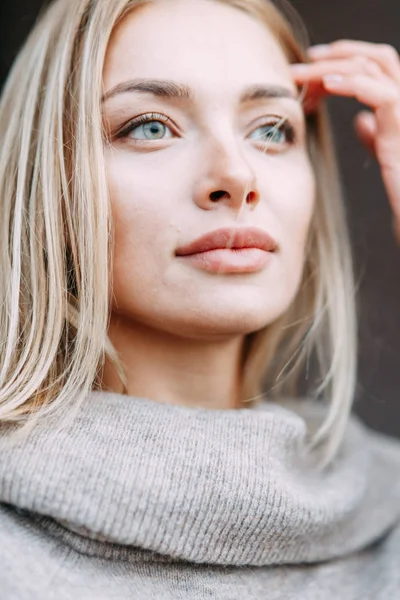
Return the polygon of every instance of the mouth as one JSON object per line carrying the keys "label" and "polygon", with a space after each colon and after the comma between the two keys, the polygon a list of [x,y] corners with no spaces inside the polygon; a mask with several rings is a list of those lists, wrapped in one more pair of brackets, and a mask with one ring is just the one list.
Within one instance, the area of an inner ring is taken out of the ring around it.
{"label": "mouth", "polygon": [[209,272],[220,273],[250,273],[259,271],[265,268],[271,260],[273,254],[277,249],[277,243],[267,232],[258,228],[226,228],[213,231],[177,249],[176,256],[180,257],[191,265]]}
{"label": "mouth", "polygon": [[224,274],[233,273],[250,273],[259,271],[266,267],[272,258],[272,253],[256,248],[242,248],[240,249],[216,249],[184,256],[182,259],[187,262],[196,267],[209,272]]}

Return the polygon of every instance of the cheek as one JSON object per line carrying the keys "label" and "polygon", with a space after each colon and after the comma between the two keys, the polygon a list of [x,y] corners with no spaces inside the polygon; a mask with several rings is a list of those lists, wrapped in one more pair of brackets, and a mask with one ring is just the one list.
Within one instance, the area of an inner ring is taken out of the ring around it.
{"label": "cheek", "polygon": [[114,240],[114,253],[112,269],[113,275],[113,295],[116,302],[123,310],[123,305],[129,301],[135,306],[144,295],[148,297],[153,295],[168,275],[177,240],[180,234],[177,219],[180,213],[180,203],[187,197],[183,191],[184,183],[171,168],[155,167],[155,157],[150,154],[146,156],[133,156],[128,152],[118,152],[106,156],[106,173],[111,204]]}
{"label": "cheek", "polygon": [[281,266],[289,288],[295,290],[300,283],[304,265],[306,244],[315,207],[316,195],[316,182],[312,166],[305,157],[292,164],[290,170],[278,167],[275,173],[277,183],[279,179],[280,184],[276,183],[276,189],[280,191],[271,202],[270,206],[277,224],[278,236],[281,249]]}
{"label": "cheek", "polygon": [[106,160],[107,168],[107,178],[111,202],[111,207],[115,233],[115,244],[117,252],[127,248],[132,244],[139,253],[141,248],[149,250],[161,238],[166,235],[173,224],[171,219],[176,209],[174,202],[178,197],[178,190],[174,191],[173,184],[175,177],[161,172],[152,164],[150,169],[139,160],[127,153],[120,152],[113,155]]}
{"label": "cheek", "polygon": [[289,178],[287,196],[288,204],[284,208],[288,225],[293,231],[295,238],[300,243],[305,243],[311,219],[315,208],[316,182],[312,167],[308,160],[302,160],[296,167],[291,178]]}
{"label": "cheek", "polygon": [[114,294],[118,289],[123,281],[127,282],[128,274],[138,281],[138,270],[145,273],[151,271],[153,276],[157,276],[154,270],[157,266],[152,251],[157,240],[162,241],[166,235],[166,224],[168,217],[166,210],[166,204],[162,202],[162,193],[157,180],[148,178],[143,170],[139,169],[133,162],[123,155],[118,154],[107,160],[107,178],[111,202],[114,242],[114,257],[113,266]]}
{"label": "cheek", "polygon": [[269,182],[269,188],[274,190],[274,194],[270,198],[270,208],[277,222],[282,246],[288,252],[301,250],[305,245],[315,205],[316,189],[316,182],[312,166],[306,156],[301,156],[292,161],[292,165],[284,164],[277,164],[273,174],[274,186]]}

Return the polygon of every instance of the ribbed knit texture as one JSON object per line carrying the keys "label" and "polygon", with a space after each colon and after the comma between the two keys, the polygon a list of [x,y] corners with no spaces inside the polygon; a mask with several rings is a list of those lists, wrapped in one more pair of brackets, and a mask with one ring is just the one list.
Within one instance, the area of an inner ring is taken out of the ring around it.
{"label": "ribbed knit texture", "polygon": [[109,600],[154,600],[214,598],[220,600],[353,599],[400,600],[400,442],[368,428],[352,414],[338,458],[324,473],[317,473],[312,467],[318,456],[304,453],[308,419],[322,420],[324,408],[309,401],[296,401],[296,411],[265,401],[257,407],[237,410],[215,410],[174,406],[145,399],[94,391],[86,400],[74,422],[61,432],[40,424],[28,438],[11,449],[4,444],[8,425],[0,428],[0,600]]}

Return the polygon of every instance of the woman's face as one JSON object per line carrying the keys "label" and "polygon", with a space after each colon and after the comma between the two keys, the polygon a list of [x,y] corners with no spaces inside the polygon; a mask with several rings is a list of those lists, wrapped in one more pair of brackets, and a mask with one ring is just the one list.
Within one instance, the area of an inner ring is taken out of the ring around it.
{"label": "woman's face", "polygon": [[[262,24],[238,9],[208,0],[170,0],[143,5],[126,16],[114,33],[108,49],[104,71],[104,123],[109,139],[105,153],[115,232],[113,275],[113,311],[139,324],[176,335],[199,339],[220,338],[257,331],[278,318],[288,307],[297,292],[302,273],[306,239],[315,201],[315,180],[306,149],[306,133],[304,116],[286,58],[276,41]],[[206,234],[222,228],[244,228],[255,227],[273,238],[277,244],[274,252],[227,250],[189,257],[176,255],[177,249]],[[244,99],[240,97],[256,86],[270,90]],[[167,94],[177,84],[191,90],[189,94]],[[149,123],[131,122],[139,116],[146,116]],[[153,92],[143,91],[151,80]],[[273,128],[281,118],[287,121]]]}

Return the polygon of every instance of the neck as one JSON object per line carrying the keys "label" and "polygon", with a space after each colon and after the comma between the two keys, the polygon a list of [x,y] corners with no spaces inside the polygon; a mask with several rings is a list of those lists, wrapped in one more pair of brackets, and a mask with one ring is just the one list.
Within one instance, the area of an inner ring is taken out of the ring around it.
{"label": "neck", "polygon": [[[244,336],[237,336],[222,340],[215,341],[184,338],[151,328],[121,316],[112,314],[108,335],[125,369],[127,381],[126,391],[130,396],[144,397],[157,401],[175,405],[220,409],[233,409],[240,408],[240,379],[242,352]],[[101,375],[102,389],[119,393],[123,392],[124,387],[112,365],[107,360]]]}

